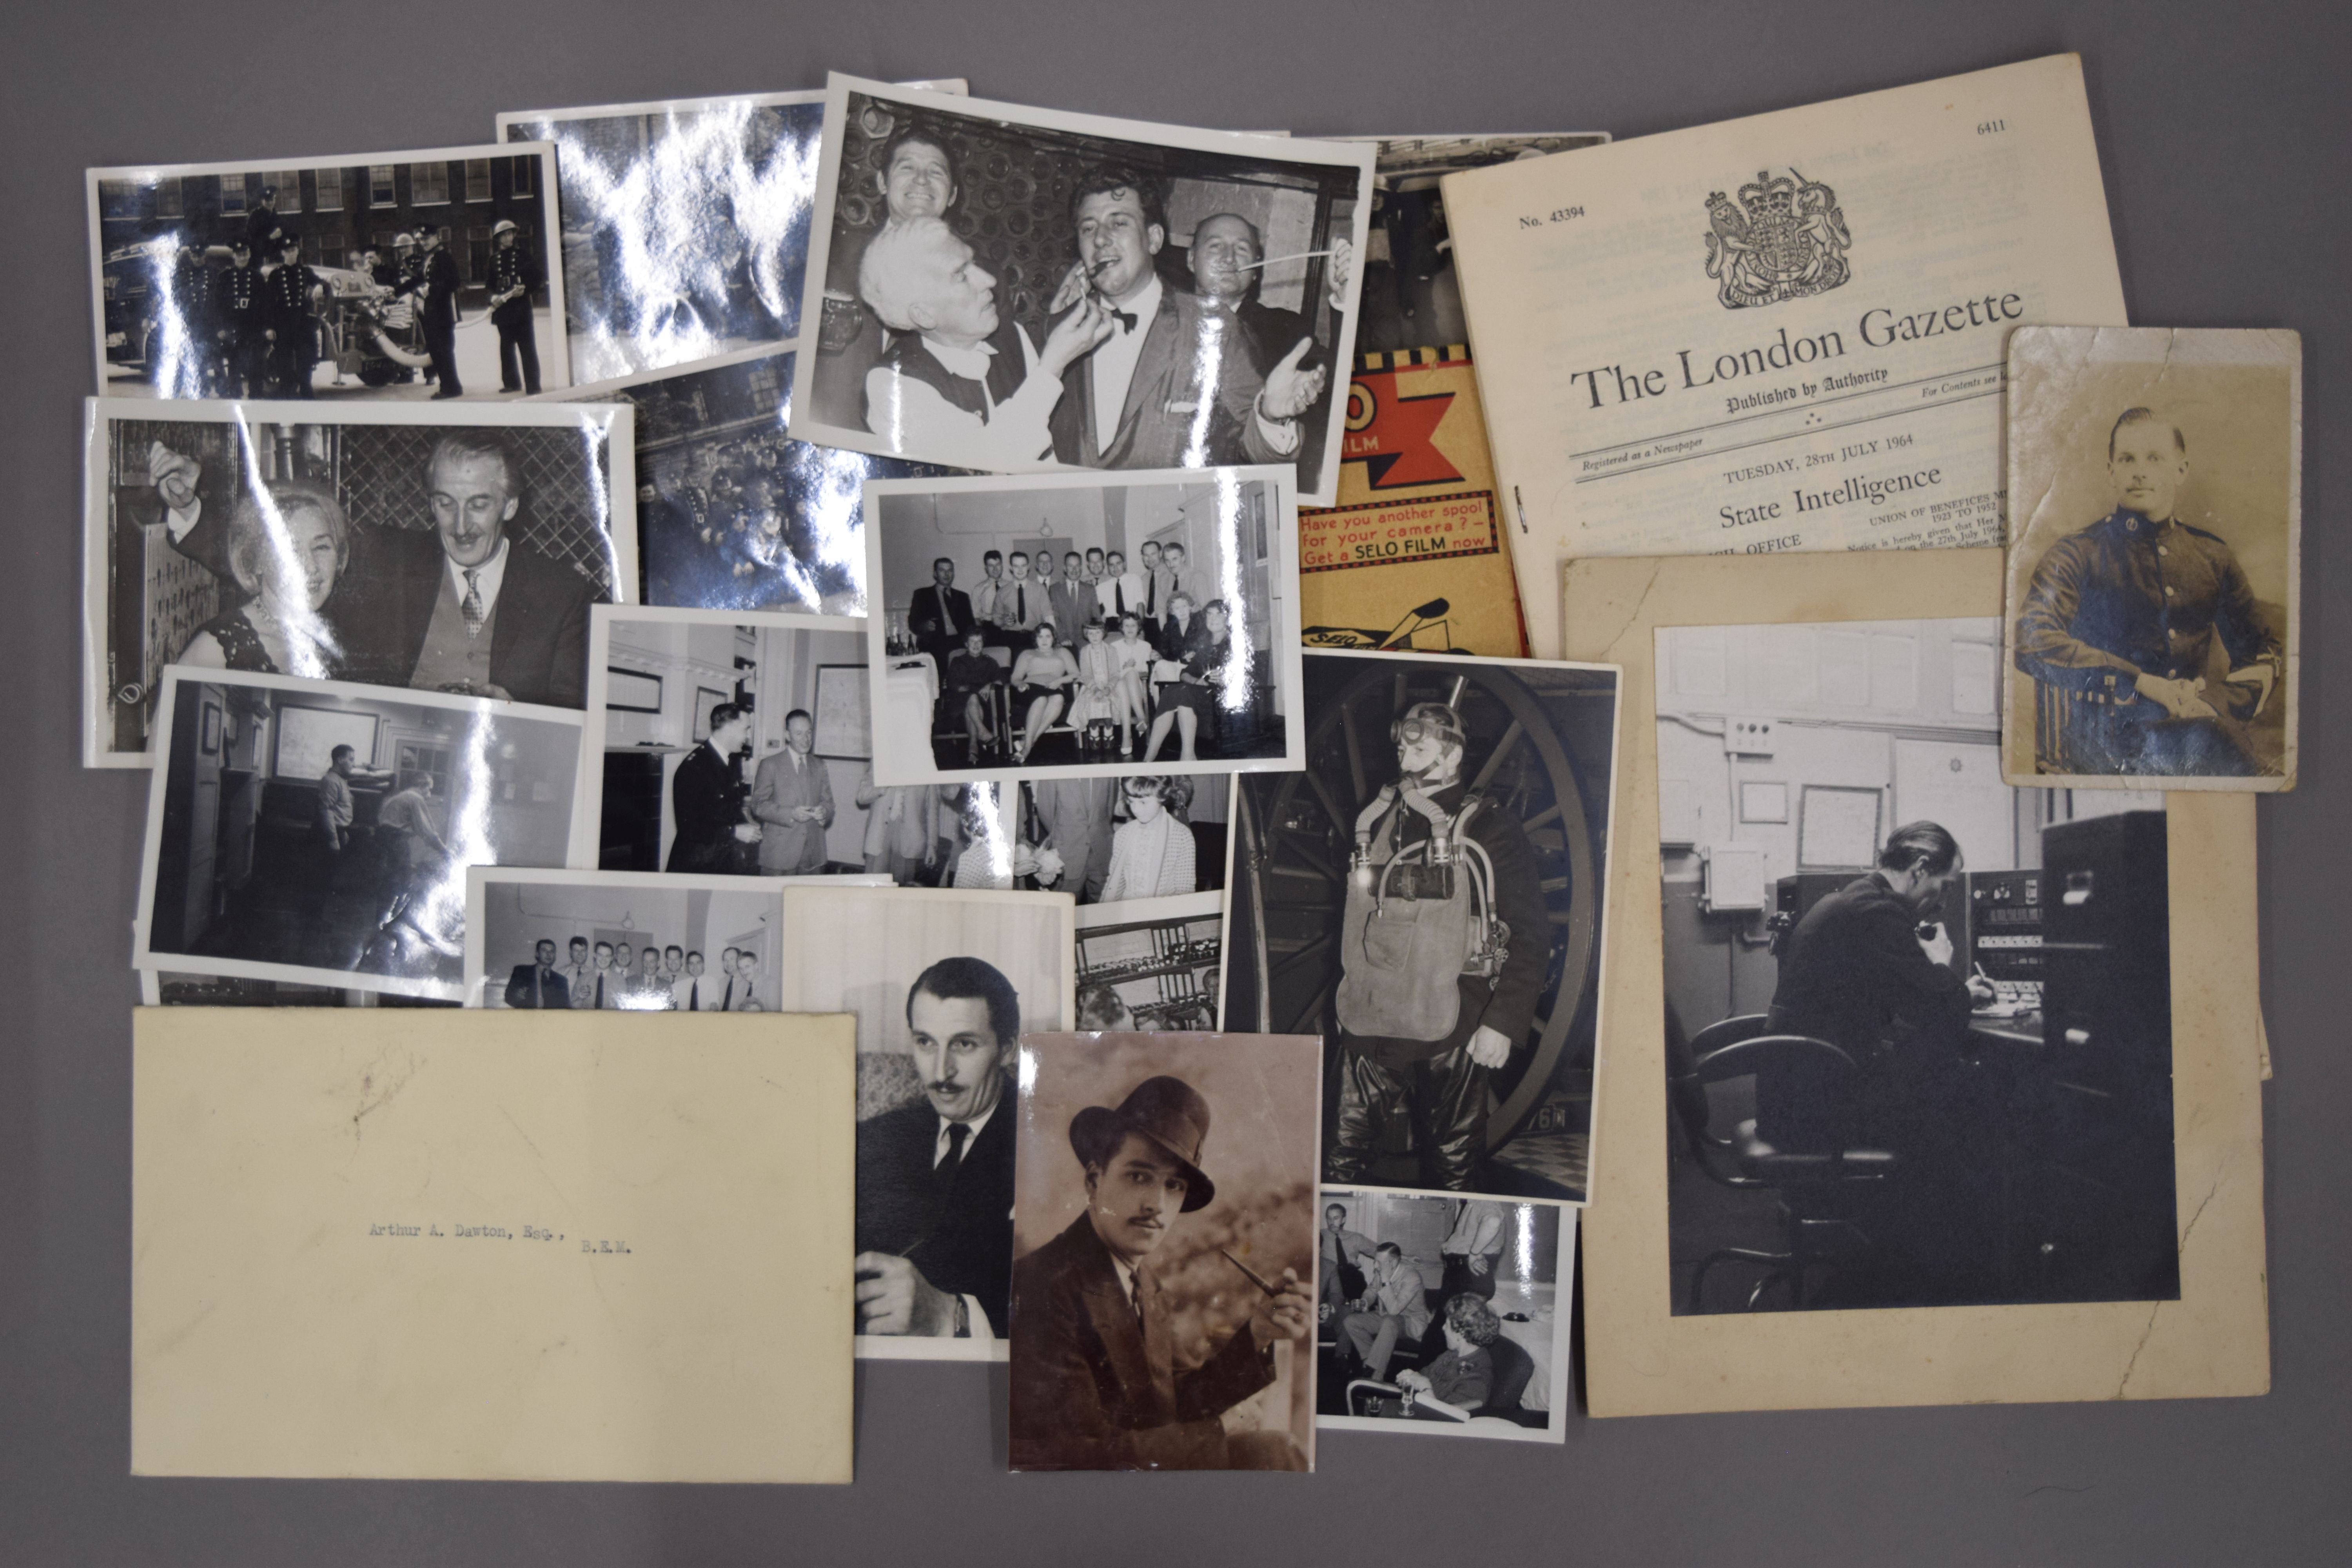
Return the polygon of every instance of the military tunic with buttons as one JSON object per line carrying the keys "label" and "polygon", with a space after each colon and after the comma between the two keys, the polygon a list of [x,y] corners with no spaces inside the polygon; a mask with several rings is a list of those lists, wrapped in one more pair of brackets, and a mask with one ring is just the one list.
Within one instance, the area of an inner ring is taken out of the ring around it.
{"label": "military tunic with buttons", "polygon": [[310,386],[310,296],[322,283],[318,274],[301,262],[280,263],[263,281],[263,326],[276,336],[269,343],[270,369],[278,396],[309,398],[314,395]]}
{"label": "military tunic with buttons", "polygon": [[2260,688],[2210,680],[2203,694],[2219,717],[2174,721],[2162,705],[2136,689],[2140,675],[2189,681],[2208,678],[2213,642],[2219,638],[2231,671],[2264,665],[2280,674],[2281,645],[2226,542],[2213,532],[2120,509],[2094,525],[2058,542],[2037,564],[2016,623],[2014,658],[2018,668],[2036,680],[2036,765],[2042,773],[2243,775],[2260,771],[2244,731],[2261,699]]}
{"label": "military tunic with buttons", "polygon": [[226,389],[229,395],[247,396],[261,395],[266,390],[264,361],[268,346],[263,338],[263,278],[258,266],[249,261],[242,266],[233,266],[220,273],[215,290],[215,303],[222,330],[227,371]]}

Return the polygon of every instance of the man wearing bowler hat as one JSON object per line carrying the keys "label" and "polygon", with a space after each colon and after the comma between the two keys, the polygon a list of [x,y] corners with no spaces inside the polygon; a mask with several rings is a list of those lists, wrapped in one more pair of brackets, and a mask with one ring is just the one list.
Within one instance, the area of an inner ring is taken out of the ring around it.
{"label": "man wearing bowler hat", "polygon": [[1178,1373],[1173,1310],[1147,1261],[1180,1216],[1209,1205],[1216,1189],[1199,1162],[1212,1116],[1203,1097],[1180,1079],[1160,1075],[1139,1083],[1116,1110],[1089,1106],[1073,1118],[1067,1136],[1086,1174],[1087,1209],[1059,1235],[1015,1263],[1012,1290],[1010,1458],[1013,1468],[1304,1469],[1304,1458],[1288,1435],[1276,1430],[1227,1435],[1220,1415],[1274,1382],[1273,1343],[1303,1336],[1311,1310],[1307,1289],[1287,1268],[1271,1296],[1236,1277],[1234,1282],[1250,1300],[1251,1314],[1199,1367]]}

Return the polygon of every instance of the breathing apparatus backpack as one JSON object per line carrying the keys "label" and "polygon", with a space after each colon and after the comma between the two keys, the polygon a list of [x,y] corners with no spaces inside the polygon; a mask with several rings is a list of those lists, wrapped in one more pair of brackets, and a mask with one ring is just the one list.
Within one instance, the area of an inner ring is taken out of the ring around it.
{"label": "breathing apparatus backpack", "polygon": [[[1335,1005],[1341,1027],[1357,1036],[1436,1042],[1451,1036],[1459,1021],[1461,975],[1494,979],[1507,962],[1510,931],[1494,911],[1492,860],[1466,829],[1486,803],[1481,795],[1467,795],[1459,813],[1449,816],[1431,796],[1385,785],[1359,816],[1342,920],[1342,973]],[[1427,840],[1398,848],[1406,809],[1418,812],[1431,826]]]}

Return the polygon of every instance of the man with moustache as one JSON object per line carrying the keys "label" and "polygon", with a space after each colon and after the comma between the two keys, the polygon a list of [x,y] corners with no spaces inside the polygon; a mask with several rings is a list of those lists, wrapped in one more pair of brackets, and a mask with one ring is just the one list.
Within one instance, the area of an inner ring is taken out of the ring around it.
{"label": "man with moustache", "polygon": [[1208,1206],[1216,1188],[1200,1163],[1212,1115],[1204,1097],[1179,1078],[1159,1075],[1138,1084],[1116,1109],[1090,1105],[1071,1119],[1068,1141],[1085,1173],[1086,1209],[1064,1230],[1013,1266],[1009,1457],[1012,1468],[1304,1469],[1304,1459],[1287,1433],[1270,1430],[1228,1435],[1220,1416],[1275,1381],[1274,1345],[1303,1336],[1312,1311],[1307,1289],[1287,1268],[1271,1297],[1235,1278],[1249,1315],[1199,1364],[1177,1370],[1177,1323],[1150,1262],[1180,1216]]}
{"label": "man with moustache", "polygon": [[913,1060],[924,1098],[859,1123],[856,1146],[856,1302],[860,1334],[939,1338],[1002,1338],[1006,1331],[1013,1247],[1014,1113],[1009,1101],[1022,1014],[1018,994],[1002,972],[978,958],[959,955],[934,962],[915,981],[905,1005]]}
{"label": "man with moustache", "polygon": [[[2179,426],[2149,408],[2132,407],[2123,412],[2109,434],[2108,471],[2117,501],[2106,518],[2053,544],[2037,564],[2016,622],[2014,663],[2036,683],[2036,769],[2051,773],[2247,776],[2269,771],[2254,755],[2246,726],[2267,704],[2283,678],[2283,647],[2230,548],[2218,534],[2185,524],[2177,513],[2189,471],[2185,438]],[[2208,679],[2217,643],[2225,658],[2218,681]]]}
{"label": "man with moustache", "polygon": [[588,606],[603,597],[581,574],[541,554],[509,531],[523,500],[520,466],[495,430],[476,427],[451,430],[437,441],[426,464],[426,489],[434,530],[377,529],[370,536],[384,558],[384,592],[355,615],[349,679],[578,709],[584,706]]}
{"label": "man with moustache", "polygon": [[1153,264],[1168,236],[1158,181],[1113,167],[1080,179],[1071,197],[1079,261],[1055,295],[1057,333],[1064,323],[1098,311],[1110,326],[1087,333],[1097,343],[1062,374],[1066,392],[1051,414],[1054,457],[1063,463],[1090,468],[1160,468],[1295,459],[1302,448],[1301,418],[1323,395],[1327,372],[1299,368],[1313,342],[1302,341],[1267,373],[1259,372],[1229,321],[1192,293],[1164,287]]}

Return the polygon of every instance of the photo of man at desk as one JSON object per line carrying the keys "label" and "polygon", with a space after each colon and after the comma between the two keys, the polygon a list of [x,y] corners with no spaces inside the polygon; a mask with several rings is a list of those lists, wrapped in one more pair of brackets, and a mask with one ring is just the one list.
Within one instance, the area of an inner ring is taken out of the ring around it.
{"label": "photo of man at desk", "polygon": [[2177,1299],[2166,824],[2160,795],[2011,789],[2000,782],[1995,699],[1999,626],[1990,619],[1661,630],[1658,716],[1668,1095],[1679,1135],[1670,1145],[1671,1250],[1676,1313]]}

